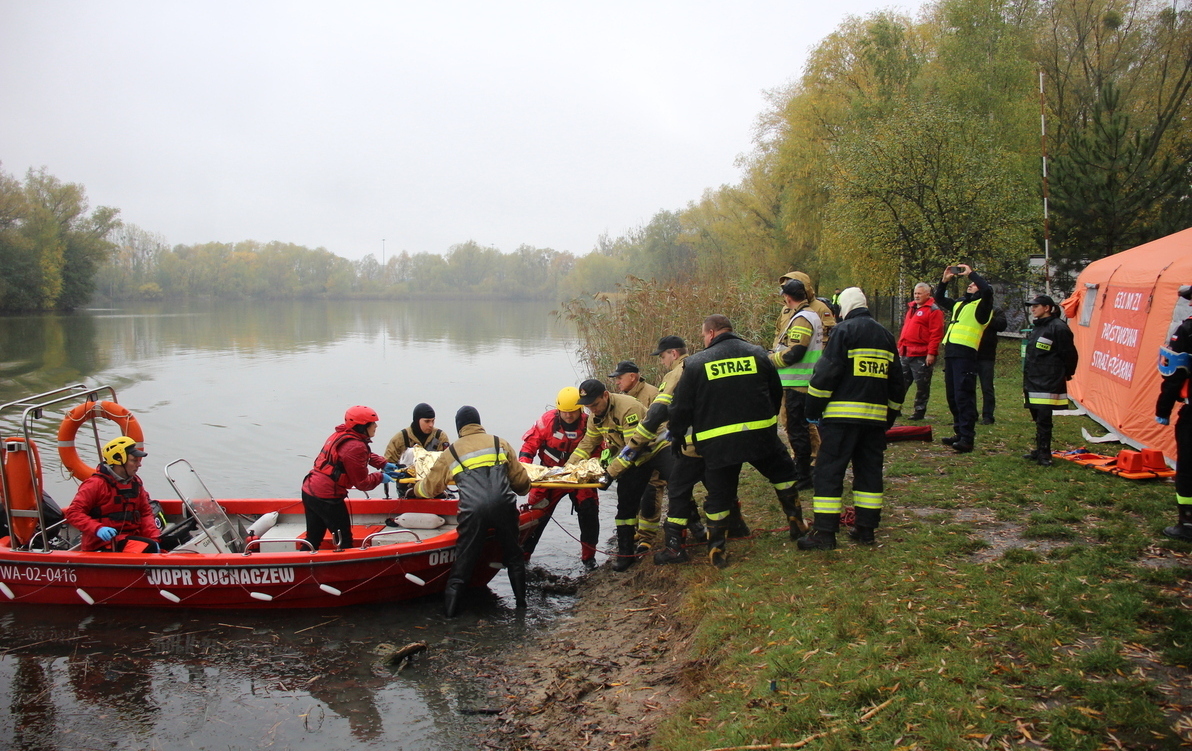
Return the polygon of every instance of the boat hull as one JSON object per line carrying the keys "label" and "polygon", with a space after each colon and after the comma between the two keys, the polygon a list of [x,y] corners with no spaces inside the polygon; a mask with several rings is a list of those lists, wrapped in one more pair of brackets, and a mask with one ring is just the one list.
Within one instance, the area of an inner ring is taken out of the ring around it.
{"label": "boat hull", "polygon": [[[66,551],[25,552],[0,546],[0,602],[52,605],[86,605],[129,607],[230,609],[240,610],[326,607],[398,601],[442,592],[456,555],[457,533],[451,525],[443,533],[428,532],[424,539],[378,544],[338,551],[327,549],[311,552],[284,540],[269,552],[223,553],[172,552],[157,554]],[[383,518],[411,511],[453,518],[458,504],[450,500],[370,500],[348,502],[355,523],[372,530]],[[301,503],[290,500],[261,500],[219,501],[228,513],[248,519],[277,509],[293,522],[301,516]],[[497,543],[490,536],[469,584],[485,586],[501,568],[502,557]],[[541,521],[542,511],[527,511],[520,514],[522,538]],[[168,518],[180,518],[180,503],[162,502]],[[394,539],[384,535],[375,542]]]}

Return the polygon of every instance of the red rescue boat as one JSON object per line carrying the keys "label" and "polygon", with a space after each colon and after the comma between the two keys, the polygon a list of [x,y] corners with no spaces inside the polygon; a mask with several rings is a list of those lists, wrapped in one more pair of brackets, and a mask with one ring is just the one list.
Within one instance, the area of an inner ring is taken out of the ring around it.
{"label": "red rescue boat", "polygon": [[[0,538],[0,602],[58,605],[97,605],[167,608],[254,609],[327,607],[403,600],[442,592],[456,552],[458,502],[453,499],[348,499],[357,548],[312,550],[304,536],[305,524],[302,502],[294,499],[214,499],[185,459],[172,462],[165,471],[180,499],[161,501],[163,547],[170,548],[163,553],[89,552],[79,550],[77,534],[34,501],[41,496],[40,463],[28,447],[33,446],[32,425],[50,406],[82,397],[95,405],[94,416],[124,419],[128,411],[115,409],[115,393],[108,387],[95,389],[79,384],[0,407],[24,409],[24,436],[5,440],[0,471],[0,492],[9,529],[27,532]],[[502,567],[499,546],[490,539],[470,584],[483,587]],[[519,515],[522,540],[541,521],[542,510],[526,510]],[[86,419],[89,408],[70,410],[66,420]],[[74,451],[72,430],[68,448]]]}

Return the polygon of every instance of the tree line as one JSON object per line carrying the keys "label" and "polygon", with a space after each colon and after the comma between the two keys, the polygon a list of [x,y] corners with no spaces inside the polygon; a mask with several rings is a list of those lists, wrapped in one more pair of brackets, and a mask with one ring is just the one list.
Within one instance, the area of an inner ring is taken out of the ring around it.
{"label": "tree line", "polygon": [[800,77],[770,94],[768,107],[759,116],[753,150],[741,158],[741,182],[710,188],[682,208],[659,210],[649,222],[617,237],[601,236],[587,255],[525,245],[510,253],[468,241],[437,253],[346,260],[323,248],[252,242],[168,246],[165,238],[118,222],[116,210],[102,207],[88,214],[83,189],[31,170],[23,184],[0,171],[0,310],[69,308],[86,302],[93,286],[110,299],[478,296],[491,298],[564,300],[613,290],[629,276],[663,284],[771,279],[793,267],[809,272],[822,290],[854,284],[902,294],[918,279],[935,279],[943,266],[963,261],[1006,283],[1030,280],[1029,256],[1044,251],[1042,147],[1049,153],[1049,248],[1056,271],[1073,272],[1087,262],[1192,226],[1192,12],[1151,0],[935,0],[913,18],[890,11],[849,18],[814,48]]}

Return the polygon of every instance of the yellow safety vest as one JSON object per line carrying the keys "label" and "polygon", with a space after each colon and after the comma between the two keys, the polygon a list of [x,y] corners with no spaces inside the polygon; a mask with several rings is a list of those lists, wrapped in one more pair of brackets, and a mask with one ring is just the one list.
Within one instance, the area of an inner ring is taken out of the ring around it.
{"label": "yellow safety vest", "polygon": [[976,350],[979,346],[984,331],[989,322],[981,323],[977,320],[976,311],[981,299],[977,299],[966,302],[958,302],[953,306],[951,321],[943,340],[943,344],[952,343],[969,347]]}

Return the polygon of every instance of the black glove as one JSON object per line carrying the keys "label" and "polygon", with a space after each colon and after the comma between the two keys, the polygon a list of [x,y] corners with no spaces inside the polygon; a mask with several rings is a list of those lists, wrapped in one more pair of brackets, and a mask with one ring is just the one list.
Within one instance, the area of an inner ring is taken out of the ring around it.
{"label": "black glove", "polygon": [[604,490],[608,489],[614,481],[614,479],[608,472],[604,472],[598,481],[599,489]]}
{"label": "black glove", "polygon": [[671,450],[676,457],[681,456],[686,448],[686,438],[685,434],[671,435]]}
{"label": "black glove", "polygon": [[897,419],[901,412],[899,411],[888,409],[888,413],[886,423],[886,430],[891,429],[894,425]]}

